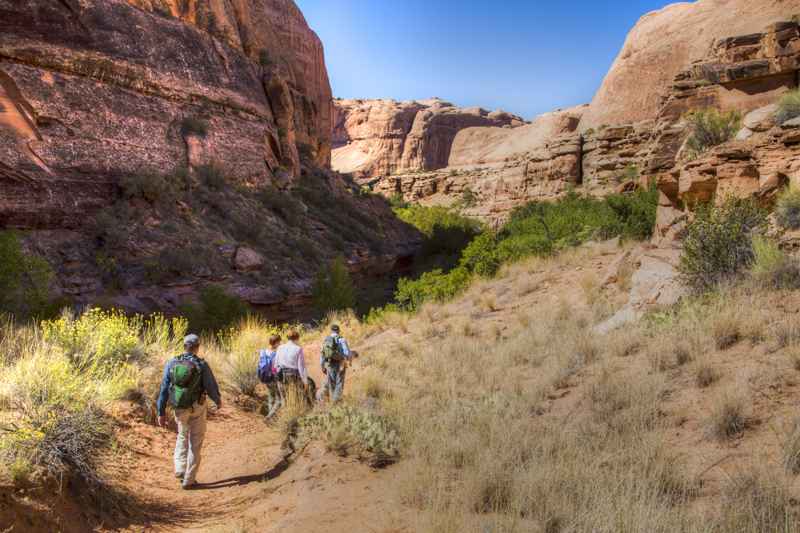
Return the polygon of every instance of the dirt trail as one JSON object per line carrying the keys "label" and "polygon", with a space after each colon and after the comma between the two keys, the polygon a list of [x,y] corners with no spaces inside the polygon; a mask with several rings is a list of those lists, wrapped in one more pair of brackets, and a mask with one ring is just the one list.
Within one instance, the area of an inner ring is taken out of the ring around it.
{"label": "dirt trail", "polygon": [[[376,471],[359,462],[327,453],[319,444],[313,444],[287,460],[281,446],[282,436],[277,429],[269,426],[259,414],[248,412],[229,401],[221,412],[211,410],[197,490],[183,492],[173,475],[172,458],[175,436],[174,431],[159,429],[137,422],[133,415],[119,438],[127,449],[121,484],[167,511],[161,517],[135,521],[149,524],[129,527],[126,531],[171,532],[238,532],[301,531],[307,532],[406,531],[405,520],[384,488],[392,485],[395,474],[393,469]],[[312,376],[321,384],[319,369],[312,369]],[[314,367],[314,358],[307,356],[310,366]]]}

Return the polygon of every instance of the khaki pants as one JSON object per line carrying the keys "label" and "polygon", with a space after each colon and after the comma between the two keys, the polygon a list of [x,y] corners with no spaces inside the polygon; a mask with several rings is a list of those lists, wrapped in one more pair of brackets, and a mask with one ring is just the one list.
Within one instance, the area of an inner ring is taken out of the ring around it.
{"label": "khaki pants", "polygon": [[207,408],[205,404],[195,404],[192,408],[175,410],[175,417],[177,424],[178,432],[174,456],[174,464],[176,475],[183,474],[183,484],[194,484],[201,461],[201,452],[206,431]]}

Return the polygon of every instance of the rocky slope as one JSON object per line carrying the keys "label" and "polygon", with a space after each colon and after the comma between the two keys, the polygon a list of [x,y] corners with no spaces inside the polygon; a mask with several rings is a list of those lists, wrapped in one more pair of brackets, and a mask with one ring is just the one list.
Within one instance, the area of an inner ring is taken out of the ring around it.
{"label": "rocky slope", "polygon": [[[319,168],[329,164],[331,140],[331,95],[321,44],[292,0],[135,0],[0,1],[0,226],[25,230],[29,246],[48,257],[57,271],[60,291],[79,303],[105,298],[134,309],[173,309],[206,282],[220,282],[252,302],[289,317],[307,297],[310,281],[321,262],[337,254],[346,254],[355,270],[386,269],[412,245],[413,235],[395,222],[385,204],[354,195],[354,186]],[[345,207],[341,216],[322,216],[321,209],[338,201]]]}
{"label": "rocky slope", "polygon": [[459,132],[467,128],[480,126],[515,127],[525,123],[522,118],[500,111],[489,112],[479,108],[459,108],[438,98],[425,101],[399,102],[391,100],[335,100],[334,105],[334,122],[333,139],[334,145],[333,168],[341,172],[354,173],[363,178],[372,178],[403,172],[440,169],[447,166],[455,138]]}

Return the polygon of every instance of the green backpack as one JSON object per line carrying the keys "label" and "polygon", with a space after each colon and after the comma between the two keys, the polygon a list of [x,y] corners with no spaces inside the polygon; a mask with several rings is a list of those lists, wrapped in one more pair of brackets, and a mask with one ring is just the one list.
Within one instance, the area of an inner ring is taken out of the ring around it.
{"label": "green backpack", "polygon": [[333,336],[329,336],[323,341],[322,352],[323,359],[327,363],[339,363],[345,359],[339,342],[337,338]]}
{"label": "green backpack", "polygon": [[171,385],[169,395],[170,404],[176,409],[184,409],[192,407],[195,403],[200,401],[203,393],[202,378],[202,370],[199,360],[193,357],[189,357],[182,355],[176,359],[170,370],[170,381]]}

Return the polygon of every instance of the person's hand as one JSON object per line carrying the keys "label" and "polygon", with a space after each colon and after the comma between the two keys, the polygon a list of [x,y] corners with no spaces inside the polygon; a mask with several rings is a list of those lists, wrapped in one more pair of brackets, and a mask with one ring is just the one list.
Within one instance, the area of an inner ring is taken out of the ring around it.
{"label": "person's hand", "polygon": [[166,417],[166,415],[159,415],[157,421],[159,427],[165,428],[167,424]]}
{"label": "person's hand", "polygon": [[322,371],[323,375],[327,375],[327,369],[324,367],[322,367]]}

